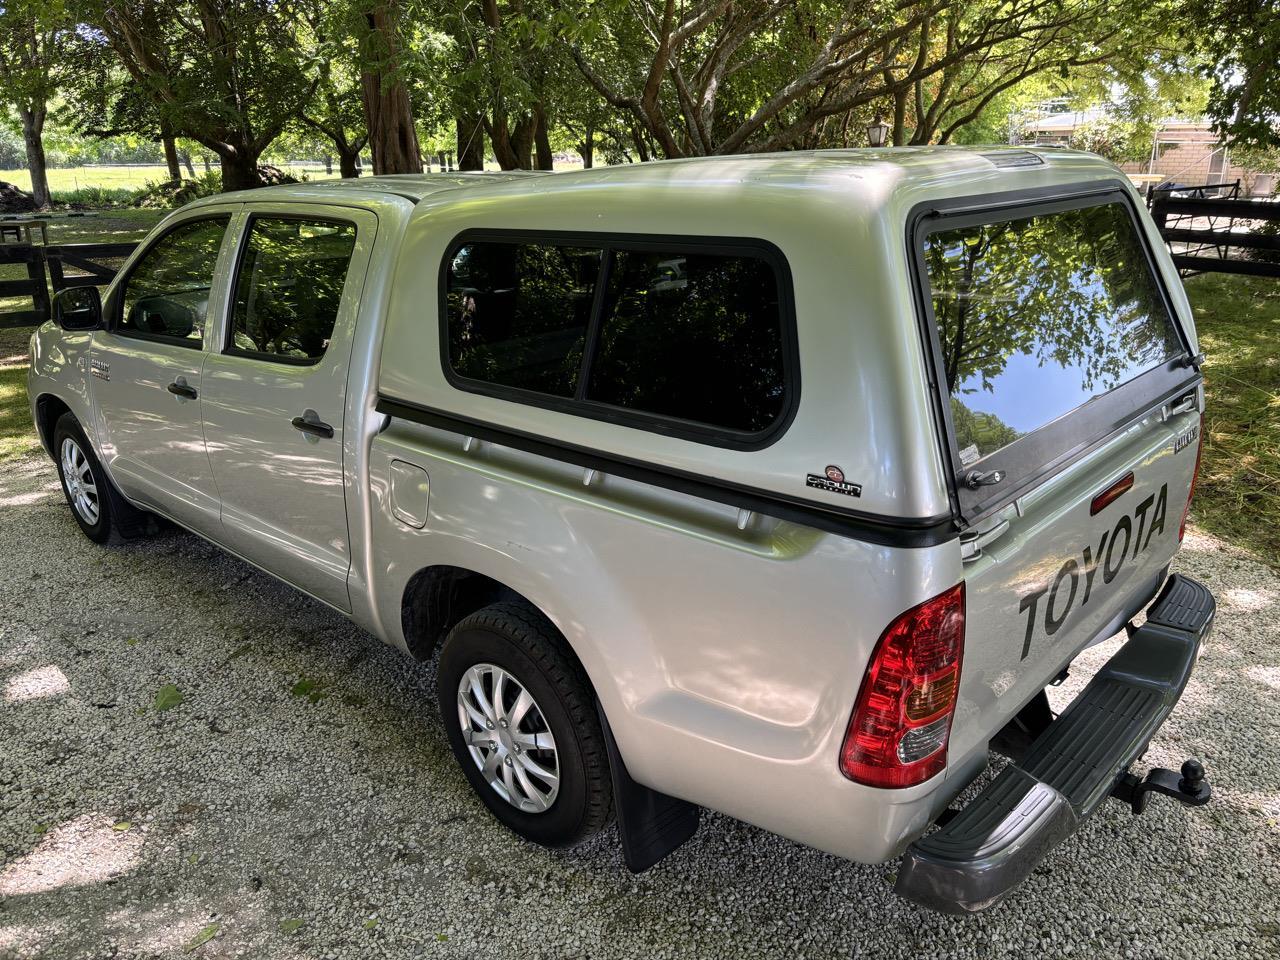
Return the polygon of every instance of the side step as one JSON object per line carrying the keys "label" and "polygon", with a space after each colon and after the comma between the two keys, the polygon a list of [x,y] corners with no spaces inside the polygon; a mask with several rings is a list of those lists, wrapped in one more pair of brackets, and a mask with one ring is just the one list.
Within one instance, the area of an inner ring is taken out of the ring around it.
{"label": "side step", "polygon": [[1127,771],[1171,713],[1186,686],[1203,641],[1211,629],[1217,605],[1209,590],[1190,578],[1174,574],[1148,610],[1147,619],[1061,715],[1037,738],[1019,764],[1006,767],[981,793],[941,829],[913,843],[904,854],[895,889],[900,896],[948,914],[983,911],[1004,897],[1031,872],[1050,849],[1070,834],[1117,788],[1121,794],[1163,792],[1195,805],[1208,801],[1209,789],[1202,776],[1165,785],[1163,779],[1142,790]]}

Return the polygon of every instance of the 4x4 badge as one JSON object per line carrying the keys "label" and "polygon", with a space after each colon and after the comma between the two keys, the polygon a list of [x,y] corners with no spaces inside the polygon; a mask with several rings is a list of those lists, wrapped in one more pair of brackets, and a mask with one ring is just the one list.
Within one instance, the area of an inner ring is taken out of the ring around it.
{"label": "4x4 badge", "polygon": [[846,482],[843,470],[835,465],[829,465],[825,468],[824,475],[812,474],[807,475],[806,483],[808,487],[849,496],[860,497],[862,489],[861,484]]}
{"label": "4x4 badge", "polygon": [[1174,440],[1173,451],[1175,455],[1182,450],[1196,442],[1199,435],[1200,427],[1197,423]]}

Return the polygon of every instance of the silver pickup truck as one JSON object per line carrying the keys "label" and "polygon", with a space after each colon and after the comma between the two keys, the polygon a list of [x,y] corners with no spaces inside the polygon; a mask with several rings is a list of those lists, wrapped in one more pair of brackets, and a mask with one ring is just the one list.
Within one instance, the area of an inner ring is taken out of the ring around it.
{"label": "silver pickup truck", "polygon": [[[1001,899],[1109,796],[1141,810],[1154,792],[1194,806],[1210,799],[1203,769],[1129,771],[1178,700],[1215,615],[1208,589],[1168,570],[1181,541],[1197,466],[1203,398],[1197,340],[1179,278],[1130,184],[1100,158],[1063,150],[924,148],[712,158],[550,174],[387,177],[271,188],[202,200],[173,213],[143,243],[101,298],[93,286],[64,290],[31,344],[30,407],[78,525],[99,544],[145,535],[163,516],[302,590],[437,669],[440,712],[460,768],[494,816],[526,839],[572,845],[617,818],[626,865],[644,870],[688,839],[706,806],[857,862],[902,858],[896,891],[935,910],[978,911]],[[1130,638],[1063,714],[1053,716],[1045,691],[1085,648],[1125,628]],[[955,797],[988,768],[994,750],[1008,760],[972,800],[954,809]]]}

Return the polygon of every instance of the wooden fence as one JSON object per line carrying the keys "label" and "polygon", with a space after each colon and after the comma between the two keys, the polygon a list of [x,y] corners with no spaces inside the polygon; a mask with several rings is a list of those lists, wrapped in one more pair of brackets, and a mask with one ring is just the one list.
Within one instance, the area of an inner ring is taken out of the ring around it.
{"label": "wooden fence", "polygon": [[21,297],[31,302],[16,310],[0,308],[0,328],[5,328],[40,324],[49,319],[51,294],[69,287],[106,285],[113,279],[121,263],[136,247],[135,242],[46,245],[20,244],[0,244],[0,267],[7,265],[23,265],[26,274],[24,278],[0,279],[0,299]]}
{"label": "wooden fence", "polygon": [[1183,197],[1161,196],[1154,200],[1151,211],[1162,237],[1169,246],[1175,264],[1182,273],[1219,272],[1280,278],[1280,228],[1271,233],[1266,225],[1280,222],[1280,202],[1210,197]]}

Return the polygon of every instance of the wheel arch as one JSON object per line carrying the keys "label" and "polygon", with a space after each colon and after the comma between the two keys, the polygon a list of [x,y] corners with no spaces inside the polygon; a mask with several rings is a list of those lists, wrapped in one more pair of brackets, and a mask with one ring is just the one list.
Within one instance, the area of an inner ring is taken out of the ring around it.
{"label": "wheel arch", "polygon": [[64,414],[73,412],[67,403],[55,394],[43,393],[36,399],[36,427],[42,443],[46,451],[51,457],[55,456],[53,449],[53,434],[58,419]]}
{"label": "wheel arch", "polygon": [[453,627],[467,616],[491,604],[503,601],[519,601],[537,612],[564,642],[565,647],[590,679],[578,652],[548,610],[524,593],[499,579],[463,566],[438,564],[419,569],[406,581],[401,600],[401,624],[406,650],[419,661],[430,659]]}

